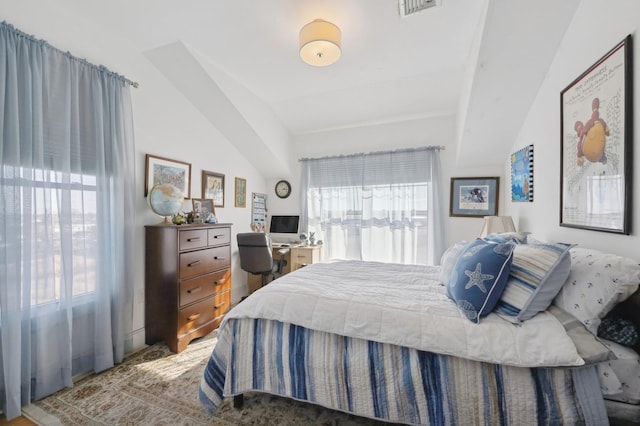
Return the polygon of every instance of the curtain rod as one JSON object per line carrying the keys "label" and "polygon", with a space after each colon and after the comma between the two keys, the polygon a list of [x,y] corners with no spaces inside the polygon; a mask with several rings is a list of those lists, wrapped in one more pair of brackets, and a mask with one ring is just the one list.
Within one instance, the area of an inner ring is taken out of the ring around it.
{"label": "curtain rod", "polygon": [[392,150],[374,151],[366,153],[362,152],[358,153],[337,155],[319,157],[315,158],[301,158],[297,161],[303,161],[324,159],[335,158],[342,158],[359,156],[363,155],[382,154],[394,153],[409,152],[428,150],[444,150],[446,147],[439,145],[441,146],[430,146],[414,148],[409,148]]}
{"label": "curtain rod", "polygon": [[0,27],[4,27],[11,31],[18,36],[25,38],[36,43],[45,45],[54,50],[65,55],[71,59],[80,62],[110,75],[130,85],[135,88],[139,88],[139,83],[131,80],[121,75],[110,70],[106,67],[102,65],[95,65],[85,59],[76,57],[68,51],[63,51],[51,45],[45,40],[36,38],[35,36],[27,34],[5,21],[0,22]]}

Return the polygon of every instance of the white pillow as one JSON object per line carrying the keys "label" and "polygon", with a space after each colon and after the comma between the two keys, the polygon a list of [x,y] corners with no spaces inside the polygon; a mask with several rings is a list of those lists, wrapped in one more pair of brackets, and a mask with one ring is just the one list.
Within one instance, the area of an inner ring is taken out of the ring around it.
{"label": "white pillow", "polygon": [[439,280],[443,285],[447,285],[452,272],[458,258],[461,254],[465,247],[469,244],[464,240],[455,243],[447,249],[444,253],[441,258],[441,270]]}
{"label": "white pillow", "polygon": [[567,280],[553,302],[553,303],[576,317],[595,335],[603,317],[616,305],[625,300],[638,289],[640,282],[640,265],[632,259],[592,249],[574,247],[570,249],[571,257],[571,271]]}

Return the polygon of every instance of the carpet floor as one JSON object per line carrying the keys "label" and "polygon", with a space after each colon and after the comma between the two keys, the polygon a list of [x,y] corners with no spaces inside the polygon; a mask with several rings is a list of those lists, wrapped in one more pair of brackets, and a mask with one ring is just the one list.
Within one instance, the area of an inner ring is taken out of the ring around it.
{"label": "carpet floor", "polygon": [[383,423],[272,395],[257,393],[246,393],[242,409],[233,409],[232,398],[227,398],[212,418],[202,409],[197,398],[199,383],[207,361],[217,340],[215,331],[209,335],[194,341],[180,354],[173,354],[164,343],[157,343],[127,357],[123,363],[107,371],[89,376],[79,381],[71,388],[65,389],[23,408],[23,413],[37,424],[49,426],[60,425],[80,426],[103,425],[258,425],[383,425]]}

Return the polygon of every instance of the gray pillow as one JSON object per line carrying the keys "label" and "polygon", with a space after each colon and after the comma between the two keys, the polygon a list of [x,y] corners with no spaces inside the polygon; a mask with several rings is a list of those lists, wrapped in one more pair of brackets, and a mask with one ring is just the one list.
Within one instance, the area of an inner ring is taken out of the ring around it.
{"label": "gray pillow", "polygon": [[576,318],[562,309],[554,305],[550,305],[547,311],[562,323],[568,335],[572,340],[576,347],[577,351],[580,356],[587,364],[591,364],[609,360],[613,360],[617,359],[616,355],[595,336]]}

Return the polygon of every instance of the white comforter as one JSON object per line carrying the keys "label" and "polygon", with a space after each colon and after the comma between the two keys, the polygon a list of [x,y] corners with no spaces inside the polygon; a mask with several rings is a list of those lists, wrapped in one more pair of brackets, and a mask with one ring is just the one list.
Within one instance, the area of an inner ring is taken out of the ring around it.
{"label": "white comforter", "polygon": [[473,323],[459,313],[454,302],[447,298],[445,287],[437,282],[439,267],[352,261],[336,261],[328,263],[313,264],[282,277],[256,292],[232,309],[225,317],[225,321],[234,318],[262,318],[300,325],[307,328],[353,337],[393,344],[480,361],[526,367],[545,366],[572,366],[585,364],[558,319],[550,314],[542,313],[520,325],[514,325],[493,314],[483,318],[480,324]]}

